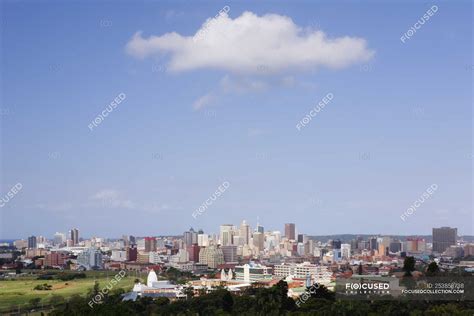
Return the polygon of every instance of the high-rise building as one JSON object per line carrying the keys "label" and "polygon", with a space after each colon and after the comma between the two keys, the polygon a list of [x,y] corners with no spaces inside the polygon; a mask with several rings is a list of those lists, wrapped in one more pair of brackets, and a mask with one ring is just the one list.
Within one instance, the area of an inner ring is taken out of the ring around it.
{"label": "high-rise building", "polygon": [[32,236],[28,237],[28,248],[31,249],[36,249],[37,247],[37,237],[35,236]]}
{"label": "high-rise building", "polygon": [[66,241],[66,235],[63,233],[57,232],[54,234],[54,238],[53,241],[54,245],[58,246],[63,245]]}
{"label": "high-rise building", "polygon": [[193,230],[195,229],[191,228],[190,229],[190,230],[184,232],[183,237],[185,245],[186,248],[192,245],[193,244],[198,243],[198,233]]}
{"label": "high-rise building", "polygon": [[247,221],[243,220],[240,227],[239,232],[239,240],[242,244],[240,245],[248,245],[250,241],[250,226],[245,222]]}
{"label": "high-rise building", "polygon": [[345,259],[350,259],[351,255],[351,245],[347,243],[343,243],[345,244],[341,244],[341,250],[342,258]]}
{"label": "high-rise building", "polygon": [[337,239],[338,240],[333,240],[332,243],[332,248],[335,249],[341,249],[341,245],[342,243],[341,241]]}
{"label": "high-rise building", "polygon": [[157,247],[156,237],[145,237],[145,252],[152,252],[156,251]]}
{"label": "high-rise building", "polygon": [[416,237],[410,237],[406,239],[406,246],[404,250],[407,252],[424,252],[426,249],[426,244],[425,239]]}
{"label": "high-rise building", "polygon": [[255,230],[257,230],[255,231],[263,234],[264,232],[264,227],[258,224],[257,225]]}
{"label": "high-rise building", "polygon": [[293,223],[286,223],[285,226],[285,237],[290,240],[295,240],[295,224]]}
{"label": "high-rise building", "polygon": [[215,246],[210,246],[201,249],[199,255],[199,263],[206,264],[211,268],[215,269],[219,265],[224,263],[224,257],[222,249],[218,248]]}
{"label": "high-rise building", "polygon": [[233,225],[231,224],[225,224],[220,226],[220,244],[223,246],[232,245],[233,243],[233,237],[235,230]]}
{"label": "high-rise building", "polygon": [[93,247],[86,249],[78,255],[77,259],[77,263],[82,266],[86,269],[88,270],[95,269],[100,269],[103,267],[102,258],[102,253],[97,249]]}
{"label": "high-rise building", "polygon": [[209,246],[209,235],[205,234],[198,234],[198,246],[202,247],[206,247]]}
{"label": "high-rise building", "polygon": [[227,246],[223,246],[221,247],[224,257],[224,262],[227,263],[231,263],[238,262],[237,255],[237,246],[235,245],[229,245]]}
{"label": "high-rise building", "polygon": [[69,231],[69,236],[72,241],[72,245],[75,246],[79,244],[79,230],[76,228],[74,228]]}
{"label": "high-rise building", "polygon": [[401,247],[401,242],[399,240],[395,240],[390,243],[390,252],[392,253],[396,253],[400,252],[402,248]]}
{"label": "high-rise building", "polygon": [[300,243],[306,243],[309,239],[307,235],[305,234],[298,234],[297,238],[297,242]]}
{"label": "high-rise building", "polygon": [[138,250],[136,246],[134,245],[126,248],[127,254],[126,253],[127,261],[137,261],[138,255]]}
{"label": "high-rise building", "polygon": [[253,235],[253,242],[254,246],[259,250],[256,251],[263,251],[264,249],[264,234],[259,232],[254,232]]}
{"label": "high-rise building", "polygon": [[433,252],[441,253],[445,251],[449,246],[456,245],[457,237],[457,228],[443,227],[439,228],[432,228],[433,246]]}
{"label": "high-rise building", "polygon": [[371,237],[369,241],[370,245],[370,250],[378,250],[378,245],[377,238],[375,237]]}
{"label": "high-rise building", "polygon": [[200,248],[198,244],[194,244],[188,247],[187,246],[187,250],[189,254],[189,261],[198,262],[199,260],[199,256]]}

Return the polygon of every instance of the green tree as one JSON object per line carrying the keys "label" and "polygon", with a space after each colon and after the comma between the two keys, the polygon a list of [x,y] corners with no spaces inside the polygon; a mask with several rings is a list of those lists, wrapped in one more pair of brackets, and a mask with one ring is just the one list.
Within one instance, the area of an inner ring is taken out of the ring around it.
{"label": "green tree", "polygon": [[410,256],[405,258],[404,261],[403,271],[405,271],[405,276],[409,276],[413,275],[410,273],[413,271],[415,271],[415,261],[414,257]]}
{"label": "green tree", "polygon": [[434,261],[430,263],[427,268],[426,275],[430,276],[434,276],[435,275],[439,272],[439,268],[436,262],[434,262]]}

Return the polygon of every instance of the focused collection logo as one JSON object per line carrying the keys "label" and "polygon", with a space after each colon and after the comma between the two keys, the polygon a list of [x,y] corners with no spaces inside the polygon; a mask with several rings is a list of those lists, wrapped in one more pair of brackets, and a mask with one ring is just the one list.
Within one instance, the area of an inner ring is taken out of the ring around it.
{"label": "focused collection logo", "polygon": [[390,294],[390,284],[388,283],[354,283],[350,282],[345,284],[346,294]]}

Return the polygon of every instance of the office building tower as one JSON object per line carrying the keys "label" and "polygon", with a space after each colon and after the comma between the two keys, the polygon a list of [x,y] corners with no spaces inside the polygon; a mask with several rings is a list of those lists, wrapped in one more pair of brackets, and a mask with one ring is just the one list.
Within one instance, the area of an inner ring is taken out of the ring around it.
{"label": "office building tower", "polygon": [[433,252],[440,253],[444,252],[447,248],[453,245],[456,245],[457,237],[457,228],[443,227],[439,228],[432,228],[433,246]]}
{"label": "office building tower", "polygon": [[378,249],[378,245],[377,238],[375,237],[371,237],[369,241],[370,245],[370,250],[376,250]]}
{"label": "office building tower", "polygon": [[66,242],[66,235],[64,233],[56,232],[54,235],[53,240],[53,244],[57,246],[61,246],[62,245]]}
{"label": "office building tower", "polygon": [[199,234],[198,237],[198,246],[202,247],[206,247],[209,246],[209,235],[205,234]]}
{"label": "office building tower", "polygon": [[35,236],[32,236],[28,237],[28,248],[31,249],[36,249],[37,247],[37,237]]}
{"label": "office building tower", "polygon": [[295,240],[295,224],[293,223],[286,223],[285,226],[285,237],[290,240]]}
{"label": "office building tower", "polygon": [[74,228],[69,231],[70,239],[72,241],[72,245],[75,246],[79,244],[79,230],[76,228]]}
{"label": "office building tower", "polygon": [[350,259],[351,255],[351,245],[347,243],[343,244],[341,244],[341,254],[343,259]]}
{"label": "office building tower", "polygon": [[224,262],[227,263],[233,263],[238,262],[237,253],[237,247],[239,246],[233,245],[229,245],[227,246],[223,246],[221,247],[224,257]]}
{"label": "office building tower", "polygon": [[145,237],[145,252],[153,252],[157,250],[157,245],[156,238],[154,237]]}
{"label": "office building tower", "polygon": [[259,232],[254,232],[253,237],[253,241],[254,247],[258,248],[257,249],[257,251],[263,251],[264,249],[264,234]]}
{"label": "office building tower", "polygon": [[195,229],[191,228],[190,229],[190,230],[184,232],[183,237],[185,245],[186,248],[192,245],[193,244],[198,243],[198,233],[193,230]]}
{"label": "office building tower", "polygon": [[198,244],[194,244],[188,247],[187,246],[187,250],[189,254],[189,261],[198,262],[199,260],[199,256],[200,248]]}
{"label": "office building tower", "polygon": [[240,236],[239,240],[242,244],[240,245],[248,245],[250,241],[250,226],[246,223],[245,219],[241,224],[239,231],[239,236]]}
{"label": "office building tower", "polygon": [[397,253],[401,251],[401,242],[399,240],[395,240],[390,243],[390,252],[393,253]]}
{"label": "office building tower", "polygon": [[233,238],[234,232],[235,230],[233,225],[229,224],[225,224],[220,226],[220,244],[223,246],[232,245],[233,243]]}
{"label": "office building tower", "polygon": [[126,248],[127,254],[127,261],[137,261],[138,255],[138,250],[135,244],[131,246]]}
{"label": "office building tower", "polygon": [[300,243],[304,243],[303,238],[304,240],[304,234],[298,234],[297,237],[297,242]]}
{"label": "office building tower", "polygon": [[102,260],[102,253],[97,249],[93,247],[86,249],[77,256],[77,263],[81,266],[85,268],[87,270],[91,270],[102,269],[103,265]]}
{"label": "office building tower", "polygon": [[210,246],[201,249],[199,255],[199,263],[206,264],[211,268],[214,269],[218,267],[218,265],[220,265],[224,263],[224,257],[222,249],[218,248],[215,246]]}

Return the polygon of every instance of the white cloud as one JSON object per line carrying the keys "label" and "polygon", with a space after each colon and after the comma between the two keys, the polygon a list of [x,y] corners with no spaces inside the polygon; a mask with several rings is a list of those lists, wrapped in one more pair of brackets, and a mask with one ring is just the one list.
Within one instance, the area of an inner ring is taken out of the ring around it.
{"label": "white cloud", "polygon": [[210,92],[200,97],[193,103],[193,107],[195,110],[199,110],[207,106],[211,105],[213,101],[215,98],[215,96]]}
{"label": "white cloud", "polygon": [[100,207],[121,208],[132,209],[136,208],[134,204],[131,200],[122,198],[119,193],[115,190],[109,189],[104,189],[91,196],[90,199],[95,202],[93,206]]}
{"label": "white cloud", "polygon": [[193,41],[193,36],[184,36],[175,32],[146,38],[142,36],[141,32],[137,32],[127,44],[127,52],[136,57],[143,58],[154,55],[166,53],[171,54],[168,69],[175,72],[180,72],[207,68],[224,70],[239,73],[265,74],[312,69],[319,67],[342,68],[352,64],[369,61],[375,52],[368,49],[366,39],[346,36],[329,39],[323,31],[299,27],[288,17],[275,14],[270,14],[259,16],[251,12],[245,12],[234,20],[224,13],[213,19],[211,23],[205,22],[195,34],[203,34],[197,41]]}

